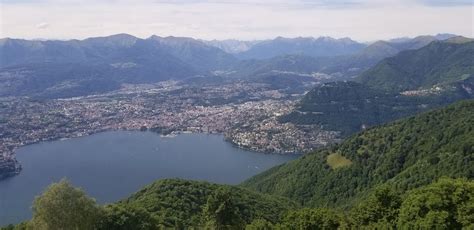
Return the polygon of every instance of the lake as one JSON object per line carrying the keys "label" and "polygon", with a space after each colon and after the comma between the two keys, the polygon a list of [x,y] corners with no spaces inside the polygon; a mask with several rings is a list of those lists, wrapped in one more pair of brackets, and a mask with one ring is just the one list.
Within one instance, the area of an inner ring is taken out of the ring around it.
{"label": "lake", "polygon": [[142,187],[158,179],[167,178],[180,178],[228,184],[237,184],[250,177],[271,167],[296,158],[296,155],[276,155],[251,152],[236,148],[224,140],[222,135],[194,134],[182,134],[175,137],[163,137],[153,132],[123,131],[114,131],[95,134],[90,136],[59,141],[45,142],[22,147],[17,150],[17,158],[23,166],[23,170],[19,175],[0,182],[0,226],[12,223],[17,223],[31,217],[31,205],[35,196],[40,194],[50,183],[58,181],[62,178],[67,178],[76,186],[83,188],[89,196],[95,197],[100,204],[113,202],[125,198]]}

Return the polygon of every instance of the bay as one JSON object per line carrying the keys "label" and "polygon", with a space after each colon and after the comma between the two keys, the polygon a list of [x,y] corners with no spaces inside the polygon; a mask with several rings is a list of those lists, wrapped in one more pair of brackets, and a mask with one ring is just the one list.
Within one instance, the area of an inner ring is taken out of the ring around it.
{"label": "bay", "polygon": [[39,143],[22,147],[16,151],[17,158],[24,168],[19,175],[0,182],[0,226],[12,223],[18,223],[31,217],[31,205],[35,196],[39,195],[50,184],[66,178],[75,186],[81,187],[88,195],[94,197],[100,204],[114,202],[124,198],[137,191],[144,186],[156,180],[166,178],[179,178],[227,184],[237,184],[252,176],[269,168],[296,158],[296,155],[278,155],[257,153],[236,148],[224,140],[222,135],[196,134],[181,134],[175,137],[163,137],[153,132],[123,131],[113,131],[95,134],[90,136],[57,141]]}

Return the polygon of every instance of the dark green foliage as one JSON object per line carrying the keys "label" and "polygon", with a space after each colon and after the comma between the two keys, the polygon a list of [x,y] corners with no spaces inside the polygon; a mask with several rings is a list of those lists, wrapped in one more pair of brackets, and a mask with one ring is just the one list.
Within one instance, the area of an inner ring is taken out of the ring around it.
{"label": "dark green foliage", "polygon": [[377,228],[377,226],[384,226],[394,228],[396,225],[399,210],[401,203],[401,197],[391,188],[387,184],[377,188],[367,199],[362,202],[358,204],[351,210],[350,215],[352,221],[355,226],[363,226],[369,228]]}
{"label": "dark green foliage", "polygon": [[[285,196],[297,201],[305,206],[313,207],[322,206],[348,206],[367,195],[373,188],[384,183],[389,182],[396,190],[402,192],[428,184],[440,177],[445,176],[454,178],[463,177],[470,179],[474,178],[474,99],[457,103],[444,108],[378,127],[369,129],[351,137],[339,145],[309,154],[287,164],[273,168],[244,182],[242,186],[270,194]],[[332,153],[338,153],[353,162],[350,166],[333,170],[326,162],[326,157]]]}
{"label": "dark green foliage", "polygon": [[232,198],[230,190],[226,188],[219,188],[211,195],[209,197],[205,206],[203,210],[203,218],[206,222],[206,226],[219,230],[224,229],[242,229],[245,224],[241,216],[239,209],[236,205]]}
{"label": "dark green foliage", "polygon": [[330,130],[340,131],[343,136],[347,136],[372,126],[388,122],[424,111],[442,106],[462,99],[471,98],[473,95],[468,94],[464,88],[474,88],[474,77],[468,80],[463,81],[446,89],[443,93],[432,95],[408,96],[372,89],[367,86],[354,82],[338,82],[328,83],[315,88],[306,94],[297,107],[297,109],[289,114],[278,118],[282,122],[291,122],[297,124],[319,124],[323,129]]}
{"label": "dark green foliage", "polygon": [[304,209],[296,211],[292,211],[287,214],[282,221],[281,226],[283,229],[306,230],[306,229],[310,230],[326,229],[324,230],[337,229],[344,227],[347,227],[345,222],[343,216],[334,210],[330,209],[321,209]]}
{"label": "dark green foliage", "polygon": [[118,203],[126,208],[130,206],[144,208],[158,220],[158,223],[168,227],[183,226],[199,226],[204,224],[202,213],[210,197],[216,196],[215,192],[220,189],[224,189],[232,202],[232,206],[238,210],[240,216],[245,223],[249,223],[256,218],[263,218],[272,222],[278,221],[284,213],[297,207],[294,203],[286,199],[267,195],[255,192],[242,188],[225,185],[220,185],[204,182],[200,182],[172,179],[167,179],[158,181],[144,188],[127,199]]}
{"label": "dark green foliage", "polygon": [[142,230],[150,230],[157,229],[158,221],[148,212],[144,209],[140,207],[115,205],[112,205],[105,207],[105,215],[101,218],[98,229],[109,230],[109,229],[120,230],[127,230],[131,229]]}
{"label": "dark green foliage", "polygon": [[437,182],[410,192],[400,208],[400,213],[398,223],[398,228],[403,229],[474,229],[474,182],[463,179],[459,179],[455,180],[443,178]]}
{"label": "dark green foliage", "polygon": [[248,225],[247,225],[245,229],[250,230],[268,230],[277,228],[275,226],[275,225],[268,221],[264,219],[255,219],[253,222]]}
{"label": "dark green foliage", "polygon": [[372,88],[398,92],[406,90],[412,90],[420,88],[429,88],[434,85],[450,83],[463,80],[469,77],[474,77],[474,41],[461,43],[448,41],[441,41],[433,42],[421,49],[404,51],[393,57],[385,59],[369,70],[360,75],[356,80]]}

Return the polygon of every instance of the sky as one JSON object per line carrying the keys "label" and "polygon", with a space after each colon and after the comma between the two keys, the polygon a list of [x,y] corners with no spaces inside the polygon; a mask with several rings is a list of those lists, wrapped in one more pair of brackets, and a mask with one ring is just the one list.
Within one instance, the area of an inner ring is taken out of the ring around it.
{"label": "sky", "polygon": [[287,37],[328,36],[337,38],[348,37],[360,41],[370,41],[400,37],[413,37],[420,35],[443,33],[452,33],[474,38],[474,0],[295,0],[263,0],[259,1],[241,0],[85,0],[0,0],[0,37],[6,37],[32,39],[81,39],[89,37],[105,36],[120,33],[126,33],[143,38],[153,35],[166,36],[181,36],[205,39],[231,39],[250,40],[269,39],[279,36]]}

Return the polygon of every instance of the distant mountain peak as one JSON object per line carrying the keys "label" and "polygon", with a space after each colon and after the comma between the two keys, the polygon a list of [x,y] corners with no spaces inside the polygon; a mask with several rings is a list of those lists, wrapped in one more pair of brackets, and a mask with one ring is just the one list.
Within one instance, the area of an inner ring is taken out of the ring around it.
{"label": "distant mountain peak", "polygon": [[444,40],[455,37],[458,37],[458,35],[447,33],[439,33],[434,36],[437,40]]}
{"label": "distant mountain peak", "polygon": [[167,45],[177,45],[187,43],[193,43],[193,44],[206,46],[206,44],[199,40],[189,37],[179,37],[171,36],[163,37],[155,35],[152,35],[152,36],[147,39],[150,40],[154,40]]}
{"label": "distant mountain peak", "polygon": [[469,38],[461,36],[456,36],[454,37],[449,38],[445,40],[444,41],[444,42],[451,43],[453,43],[460,44],[474,41],[474,39],[473,38]]}
{"label": "distant mountain peak", "polygon": [[319,41],[323,41],[330,42],[337,41],[337,39],[327,36],[321,36],[316,39],[315,40]]}
{"label": "distant mountain peak", "polygon": [[119,33],[121,34],[117,34],[103,37],[96,37],[88,38],[84,40],[81,41],[87,43],[89,42],[101,45],[107,45],[122,46],[127,47],[131,46],[137,42],[140,39],[132,35],[124,33]]}
{"label": "distant mountain peak", "polygon": [[107,36],[95,37],[93,37],[85,39],[85,40],[96,39],[100,39],[117,40],[137,40],[138,38],[132,35],[124,33],[118,33],[120,34],[115,34]]}
{"label": "distant mountain peak", "polygon": [[248,50],[253,46],[263,41],[259,40],[245,41],[234,39],[227,39],[225,40],[213,40],[209,41],[201,40],[202,42],[207,43],[206,44],[220,49],[226,52],[231,54],[235,54],[247,51]]}

